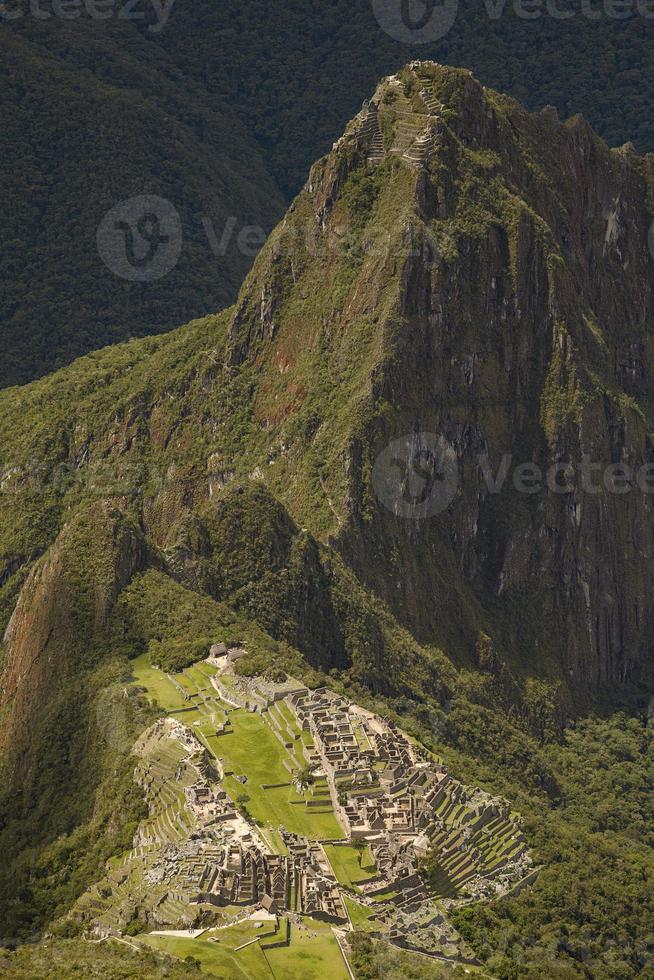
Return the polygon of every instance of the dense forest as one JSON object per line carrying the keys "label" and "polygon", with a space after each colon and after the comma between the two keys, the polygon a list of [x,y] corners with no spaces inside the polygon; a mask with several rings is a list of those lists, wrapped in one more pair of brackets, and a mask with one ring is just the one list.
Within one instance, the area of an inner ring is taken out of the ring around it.
{"label": "dense forest", "polygon": [[[504,791],[521,810],[540,871],[536,884],[515,897],[460,907],[451,918],[492,977],[514,980],[519,977],[608,980],[654,977],[654,949],[644,938],[654,917],[654,883],[652,785],[654,778],[654,729],[641,720],[619,713],[609,718],[589,717],[570,727],[561,738],[540,740],[504,720],[499,712],[457,699],[441,737],[432,742],[422,720],[416,717],[416,733],[443,752],[457,770]],[[353,965],[360,980],[375,980],[379,977],[425,980],[466,975],[465,971],[424,959],[421,964],[408,960],[398,951],[359,932],[352,940]],[[405,720],[407,704],[397,704]]]}
{"label": "dense forest", "polygon": [[[509,93],[532,109],[552,103],[563,118],[579,111],[612,146],[631,140],[643,152],[654,147],[654,122],[646,110],[654,82],[651,20],[635,9],[619,19],[570,4],[567,18],[519,16],[520,10],[461,0],[453,27],[437,42],[410,47],[391,38],[380,26],[368,1],[318,0],[282,4],[177,0],[163,29],[153,31],[151,20],[36,19],[28,16],[0,23],[2,111],[0,170],[5,199],[0,266],[0,385],[22,383],[65,364],[81,353],[125,338],[161,331],[231,303],[261,241],[303,183],[312,162],[327,151],[380,78],[416,56],[471,68],[482,82]],[[105,214],[116,204],[142,194],[155,194],[170,202],[179,216],[183,240],[178,263],[163,277],[147,282],[126,281],[109,269],[97,253],[96,232]]]}

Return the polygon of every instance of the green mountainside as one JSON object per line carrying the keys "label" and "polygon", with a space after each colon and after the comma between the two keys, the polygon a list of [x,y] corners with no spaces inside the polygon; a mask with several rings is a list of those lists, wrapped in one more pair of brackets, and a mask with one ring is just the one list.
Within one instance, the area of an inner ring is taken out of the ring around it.
{"label": "green mountainside", "polygon": [[[650,977],[653,860],[651,834],[652,731],[639,717],[651,689],[651,514],[646,495],[585,497],[580,489],[526,499],[515,491],[492,494],[481,480],[479,457],[487,454],[495,473],[504,453],[542,465],[593,449],[601,459],[643,465],[651,455],[653,264],[646,240],[652,215],[652,157],[609,149],[579,117],[563,125],[548,111],[530,115],[514,101],[482,87],[467,72],[424,62],[384,80],[328,156],[313,166],[309,181],[257,259],[234,307],[163,336],[136,340],[89,355],[48,378],[0,394],[1,493],[0,616],[5,629],[1,735],[4,760],[0,847],[10,860],[0,875],[4,943],[36,938],[102,876],[106,860],[128,850],[145,804],[133,781],[135,742],[157,713],[131,682],[138,656],[177,672],[204,658],[211,643],[241,641],[248,651],[238,670],[247,675],[292,675],[312,687],[323,684],[390,718],[444,758],[457,779],[507,798],[521,815],[540,877],[519,895],[457,909],[454,925],[493,976]],[[388,446],[432,432],[460,475],[458,490],[441,513],[403,516],[401,499],[389,502],[377,468]],[[360,936],[361,976],[386,954]]]}
{"label": "green mountainside", "polygon": [[[147,44],[131,24],[81,21],[38,24],[20,32],[0,24],[2,94],[1,179],[6,192],[0,265],[0,375],[3,385],[20,383],[70,362],[75,356],[98,347],[176,326],[192,317],[220,309],[233,301],[255,253],[238,247],[238,235],[246,225],[257,225],[267,233],[283,214],[284,203],[259,149],[231,109],[182,73],[163,52]],[[121,278],[101,259],[95,236],[106,213],[120,202],[151,194],[171,203],[178,216],[182,239],[178,263],[159,279],[137,281]],[[223,233],[235,219],[234,235],[223,243]]]}
{"label": "green mountainside", "polygon": [[[5,204],[0,265],[0,385],[24,383],[109,343],[164,330],[232,303],[258,245],[256,235],[241,247],[237,235],[252,224],[268,232],[305,181],[310,164],[328,150],[382,75],[400,68],[410,57],[430,58],[472,69],[483,83],[508,93],[533,110],[551,103],[564,119],[578,110],[612,146],[632,140],[641,151],[653,149],[651,20],[645,3],[611,17],[608,3],[575,7],[559,16],[522,17],[513,5],[461,0],[450,31],[432,43],[410,46],[395,40],[379,26],[370,1],[318,0],[271,5],[260,0],[176,0],[161,31],[150,5],[135,5],[136,20],[58,17],[41,20],[29,15],[0,20],[2,120],[0,167]],[[94,238],[103,215],[119,201],[154,193],[169,201],[180,216],[184,242],[178,265],[163,278],[148,283],[121,280],[101,262]],[[225,244],[215,249],[231,219],[236,223]],[[209,219],[213,235],[208,236],[202,219]]]}
{"label": "green mountainside", "polygon": [[63,940],[59,939],[37,945],[23,946],[14,954],[0,952],[0,967],[3,976],[17,980],[56,980],[81,974],[94,980],[185,980],[204,976],[198,965],[188,961],[182,962],[164,953],[140,949],[123,942],[106,942],[90,943],[74,939]]}
{"label": "green mountainside", "polygon": [[[262,0],[228,0],[219,7],[207,0],[176,0],[170,27],[150,36],[154,45],[160,46],[193,77],[213,92],[225,96],[262,147],[276,181],[287,196],[298,192],[313,161],[328,150],[380,78],[414,58],[430,59],[471,70],[482,83],[511,95],[532,110],[555,105],[562,119],[579,112],[610,145],[617,146],[631,140],[642,153],[654,149],[654,124],[644,108],[652,100],[652,22],[647,6],[625,5],[621,17],[613,17],[609,4],[533,6],[534,16],[525,16],[520,4],[462,0],[455,5],[456,17],[444,36],[412,44],[394,39],[381,26],[385,7],[392,12],[399,3],[341,0],[296,0],[276,8]],[[406,5],[418,28],[433,15],[436,4],[428,1],[423,7]]]}

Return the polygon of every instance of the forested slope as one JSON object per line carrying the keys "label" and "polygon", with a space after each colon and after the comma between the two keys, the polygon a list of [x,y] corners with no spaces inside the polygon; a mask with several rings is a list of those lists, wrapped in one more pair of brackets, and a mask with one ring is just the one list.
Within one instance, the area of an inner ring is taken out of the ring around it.
{"label": "forested slope", "polygon": [[[533,109],[552,103],[562,118],[579,111],[612,146],[632,140],[642,152],[653,148],[654,53],[652,20],[635,8],[617,19],[603,8],[558,7],[567,17],[524,17],[512,7],[462,0],[450,31],[434,42],[410,46],[393,39],[381,27],[368,0],[315,0],[282,4],[177,0],[164,27],[153,31],[153,10],[141,20],[35,19],[29,16],[0,23],[1,131],[0,175],[4,193],[0,279],[0,384],[21,383],[70,361],[79,354],[126,337],[161,331],[232,302],[262,235],[239,241],[237,235],[252,223],[267,233],[306,178],[311,162],[327,151],[380,77],[416,56],[470,68],[483,83],[505,91]],[[101,262],[95,236],[104,214],[117,203],[141,194],[159,194],[178,212],[184,240],[179,261],[163,278],[146,282],[123,280]],[[202,217],[210,219],[215,238],[208,236]],[[233,227],[223,246],[217,246],[226,227]]]}

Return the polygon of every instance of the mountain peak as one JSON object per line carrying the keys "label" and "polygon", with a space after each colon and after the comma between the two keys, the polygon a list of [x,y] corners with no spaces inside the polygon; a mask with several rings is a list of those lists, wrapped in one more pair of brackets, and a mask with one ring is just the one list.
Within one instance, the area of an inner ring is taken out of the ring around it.
{"label": "mountain peak", "polygon": [[466,99],[471,103],[475,100],[480,108],[483,97],[483,89],[469,70],[449,68],[432,61],[412,61],[399,72],[385,77],[378,85],[371,99],[365,102],[361,112],[349,127],[369,142],[368,163],[379,164],[390,154],[397,157],[410,167],[418,170],[425,164],[448,114],[461,99]]}
{"label": "mountain peak", "polygon": [[[422,637],[435,636],[436,604],[412,602],[409,595],[442,596],[441,615],[453,607],[436,574],[427,570],[442,547],[438,522],[426,525],[418,543],[371,497],[370,472],[384,447],[407,433],[434,432],[456,464],[463,483],[450,511],[448,558],[483,606],[528,588],[537,593],[545,577],[567,611],[566,634],[554,643],[572,675],[591,681],[636,675],[644,655],[643,615],[649,571],[638,555],[648,542],[623,541],[615,554],[630,554],[639,570],[627,601],[618,564],[598,576],[595,531],[610,510],[616,531],[624,525],[615,496],[596,501],[579,491],[578,507],[586,521],[572,529],[560,496],[543,496],[539,518],[517,509],[495,557],[484,549],[498,547],[498,530],[481,532],[498,502],[480,482],[478,460],[511,458],[546,468],[565,455],[581,461],[590,446],[607,466],[626,455],[645,462],[652,376],[651,346],[654,261],[651,249],[653,158],[609,148],[578,115],[563,124],[550,109],[530,114],[514,101],[480,85],[468,72],[427,62],[413,62],[382,81],[326,157],[316,163],[303,190],[257,260],[231,317],[226,363],[256,373],[255,414],[263,431],[301,464],[293,472],[293,497],[311,502],[300,518],[310,526],[322,504],[321,530],[333,534],[364,580],[370,575],[398,616]],[[382,555],[399,533],[409,548],[394,577],[406,584],[399,594],[380,571],[371,572],[369,554]],[[564,540],[574,556],[574,599],[553,544]],[[307,452],[320,459],[319,491],[309,491],[316,472],[306,465]],[[609,595],[623,610],[620,629],[606,600]],[[539,541],[534,557],[525,552],[525,540]],[[542,522],[558,530],[551,539]]]}
{"label": "mountain peak", "polygon": [[[313,165],[306,185],[267,244],[241,292],[231,324],[228,363],[239,364],[257,347],[256,338],[273,338],[277,332],[283,292],[291,293],[301,307],[303,270],[316,263],[322,268],[324,285],[332,281],[327,269],[337,260],[353,269],[353,258],[358,252],[365,258],[363,280],[354,292],[370,296],[373,279],[392,279],[417,240],[425,245],[429,265],[438,265],[441,280],[450,267],[443,261],[457,242],[487,235],[504,237],[515,259],[519,235],[545,236],[549,256],[557,256],[578,281],[571,294],[581,285],[585,301],[592,306],[598,268],[611,264],[610,276],[622,277],[626,262],[644,282],[651,259],[647,246],[647,176],[652,170],[652,158],[638,156],[632,149],[611,150],[578,115],[563,123],[551,106],[531,114],[512,99],[482,86],[468,70],[453,68],[430,61],[412,61],[396,74],[384,77],[326,156]],[[628,235],[630,244],[616,242]],[[580,184],[589,187],[580,197]]]}

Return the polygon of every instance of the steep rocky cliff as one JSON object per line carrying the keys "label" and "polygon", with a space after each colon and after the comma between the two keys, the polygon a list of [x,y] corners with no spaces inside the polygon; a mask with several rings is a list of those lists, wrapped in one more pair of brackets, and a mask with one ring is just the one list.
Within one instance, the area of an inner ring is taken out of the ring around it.
{"label": "steep rocky cliff", "polygon": [[[38,825],[45,841],[72,826],[80,799],[92,810],[95,776],[84,755],[107,669],[107,685],[129,676],[129,658],[153,641],[198,650],[216,623],[248,635],[252,670],[289,668],[319,681],[334,670],[344,682],[443,718],[459,696],[543,738],[566,716],[617,684],[622,696],[644,693],[651,674],[653,513],[645,467],[652,457],[652,296],[654,261],[647,243],[652,212],[652,160],[629,149],[609,150],[578,117],[563,125],[550,110],[531,116],[512,101],[485,89],[464,71],[418,62],[383,82],[309,180],[257,260],[234,308],[167,335],[100,351],[41,381],[0,394],[2,524],[0,528],[0,611],[6,631],[1,695],[8,788],[26,787],[66,817]],[[557,788],[546,767],[529,760],[528,778],[554,795]],[[147,629],[135,621],[131,586],[150,610]],[[7,809],[14,829],[32,803]]]}
{"label": "steep rocky cliff", "polygon": [[[93,666],[97,658],[95,647],[100,644],[115,600],[137,570],[145,565],[146,548],[143,537],[121,512],[106,503],[99,507],[80,509],[64,527],[41,561],[34,566],[23,588],[5,633],[4,642],[8,655],[3,677],[3,698],[10,708],[0,732],[0,746],[12,762],[16,781],[28,795],[41,746],[35,736],[35,716],[46,710],[55,730],[58,711],[68,695],[67,684],[79,682],[83,670]],[[80,685],[78,709],[84,708]]]}
{"label": "steep rocky cliff", "polygon": [[[652,326],[653,257],[650,248],[652,158],[639,158],[629,146],[610,151],[578,116],[562,125],[551,110],[530,116],[514,103],[484,89],[468,74],[419,63],[383,83],[327,159],[314,168],[307,188],[259,262],[232,319],[228,363],[265,365],[275,393],[275,409],[259,408],[265,426],[279,425],[279,409],[296,415],[298,398],[306,405],[316,373],[327,369],[334,390],[351,379],[359,416],[338,442],[320,481],[338,516],[332,542],[364,581],[422,641],[447,643],[445,620],[457,625],[464,647],[482,623],[514,661],[536,671],[553,669],[585,685],[639,678],[651,667],[652,485],[642,467],[651,460]],[[407,463],[434,449],[434,438],[420,449],[420,433],[435,434],[440,453],[451,459],[458,483],[451,503],[432,516],[416,505],[406,514],[375,493],[374,462],[393,440],[416,435]],[[521,483],[526,463],[542,470],[541,491]],[[314,443],[333,425],[323,405]],[[559,462],[560,469],[555,492],[547,486],[547,472]],[[261,385],[257,404],[271,398]],[[618,463],[629,469],[604,473]]]}

